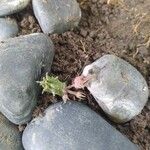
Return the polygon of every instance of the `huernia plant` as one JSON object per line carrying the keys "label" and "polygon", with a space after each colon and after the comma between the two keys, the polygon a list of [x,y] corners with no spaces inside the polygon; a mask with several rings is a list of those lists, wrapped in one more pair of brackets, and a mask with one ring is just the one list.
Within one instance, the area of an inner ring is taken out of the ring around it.
{"label": "huernia plant", "polygon": [[63,99],[65,103],[68,99],[69,101],[69,94],[73,95],[78,98],[81,99],[82,99],[86,96],[85,95],[83,92],[79,91],[73,91],[72,88],[79,89],[84,88],[85,86],[85,84],[88,80],[82,76],[76,77],[73,82],[72,85],[68,86],[67,85],[65,82],[61,82],[58,78],[58,77],[49,76],[48,73],[47,73],[45,77],[43,77],[42,81],[38,81],[38,83],[42,86],[43,90],[42,93],[46,92],[49,93],[53,94],[53,96],[57,95],[63,98]]}

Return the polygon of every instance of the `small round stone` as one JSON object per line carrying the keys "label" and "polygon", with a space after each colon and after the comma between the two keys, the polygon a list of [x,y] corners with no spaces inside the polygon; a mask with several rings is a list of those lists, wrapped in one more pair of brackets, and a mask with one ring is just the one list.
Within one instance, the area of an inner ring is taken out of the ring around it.
{"label": "small round stone", "polygon": [[125,137],[109,124],[97,114],[92,110],[86,106],[78,102],[70,101],[66,103],[59,103],[52,105],[45,110],[44,116],[38,117],[36,118],[25,128],[22,139],[25,150],[137,150],[137,147],[133,144]]}
{"label": "small round stone", "polygon": [[17,126],[13,125],[10,121],[1,114],[0,115],[0,150],[23,150],[21,139],[21,132],[20,134],[18,129]]}
{"label": "small round stone", "polygon": [[7,18],[0,18],[0,41],[11,37],[15,37],[18,33],[19,29],[18,28],[17,22],[13,19]]}
{"label": "small round stone", "polygon": [[92,74],[91,73],[92,71],[93,78],[89,83],[87,86],[88,89],[95,98],[95,99],[102,108],[108,115],[112,120],[118,123],[121,123],[126,122],[130,120],[134,117],[139,114],[145,105],[148,99],[148,86],[145,80],[139,71],[127,62],[113,55],[105,55],[99,59],[91,64],[85,67],[83,71],[83,74],[85,77]]}
{"label": "small round stone", "polygon": [[81,11],[79,7],[79,4],[75,1],[77,0],[32,0],[33,7],[34,13],[44,33],[62,33],[71,29],[77,26],[80,20],[81,16]]}
{"label": "small round stone", "polygon": [[21,11],[23,9],[29,4],[30,0],[0,0],[0,17],[8,15]]}
{"label": "small round stone", "polygon": [[39,90],[40,88],[36,82],[40,80],[41,76],[50,70],[53,59],[54,53],[54,47],[52,42],[48,36],[44,34],[40,33],[35,33],[37,34],[32,34],[15,38],[11,38],[4,41],[0,43],[0,109],[1,113],[5,115],[10,121],[16,124],[20,124],[27,123],[31,118],[33,109],[36,106],[37,98],[39,94]]}

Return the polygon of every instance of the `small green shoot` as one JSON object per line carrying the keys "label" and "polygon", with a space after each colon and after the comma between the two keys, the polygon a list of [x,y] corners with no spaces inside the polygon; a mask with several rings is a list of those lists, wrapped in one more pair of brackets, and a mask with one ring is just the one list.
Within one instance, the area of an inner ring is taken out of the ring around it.
{"label": "small green shoot", "polygon": [[[73,84],[69,86],[66,86],[68,85],[64,82],[61,82],[58,78],[58,77],[49,76],[48,73],[47,73],[45,77],[43,77],[42,81],[37,81],[37,83],[38,83],[42,86],[43,90],[42,93],[46,93],[45,92],[53,94],[53,96],[57,95],[61,97],[62,97],[62,98],[65,103],[68,99],[69,101],[69,97],[68,94],[73,95],[77,98],[79,99],[83,99],[85,96],[85,94],[83,92],[79,91],[74,91],[70,89],[72,88],[78,89],[81,87],[77,88],[76,87],[76,85],[79,85],[76,83],[77,84]],[[78,81],[77,79],[76,82],[78,82],[81,80]]]}
{"label": "small green shoot", "polygon": [[38,81],[38,83],[42,86],[43,90],[42,93],[49,92],[47,93],[52,93],[54,97],[56,95],[63,97],[62,96],[64,95],[65,87],[66,89],[66,84],[65,82],[61,82],[58,78],[58,77],[49,76],[48,73],[47,73],[45,77],[43,77],[42,81]]}

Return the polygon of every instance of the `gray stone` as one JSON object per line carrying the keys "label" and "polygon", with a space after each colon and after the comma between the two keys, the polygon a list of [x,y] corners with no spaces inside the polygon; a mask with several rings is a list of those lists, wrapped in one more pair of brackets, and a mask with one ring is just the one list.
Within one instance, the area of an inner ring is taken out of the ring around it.
{"label": "gray stone", "polygon": [[11,37],[15,37],[18,33],[18,27],[17,23],[14,19],[6,18],[0,18],[0,41]]}
{"label": "gray stone", "polygon": [[79,7],[79,4],[75,1],[77,0],[32,0],[33,7],[34,13],[44,33],[61,33],[71,29],[77,26],[80,20],[81,16],[81,11]]}
{"label": "gray stone", "polygon": [[118,123],[126,122],[128,121],[140,113],[146,103],[148,99],[148,87],[146,82],[142,75],[131,65],[127,62],[113,55],[106,55],[89,65],[84,68],[83,74],[84,76],[93,75],[92,79],[87,86],[88,89],[95,98],[98,103],[101,107],[108,115],[112,120]]}
{"label": "gray stone", "polygon": [[17,126],[14,125],[10,122],[1,114],[0,115],[0,150],[23,150],[21,139],[21,133],[19,133],[19,131],[17,127]]}
{"label": "gray stone", "polygon": [[45,116],[36,118],[28,125],[24,131],[22,139],[25,150],[82,150],[137,150],[137,146],[133,144],[125,137],[97,114],[92,110],[86,106],[78,102],[69,101],[66,104],[62,103],[58,103],[49,107],[45,112]]}
{"label": "gray stone", "polygon": [[53,44],[49,37],[43,34],[32,34],[30,35],[24,36],[16,38],[11,38],[7,40],[0,43],[0,111],[11,121],[16,124],[21,124],[25,123],[31,119],[31,115],[32,111],[36,104],[39,86],[35,81],[40,80],[41,73],[49,72],[53,58],[54,53]]}
{"label": "gray stone", "polygon": [[30,0],[0,0],[0,16],[4,16],[8,15],[21,11],[23,9],[29,4]]}

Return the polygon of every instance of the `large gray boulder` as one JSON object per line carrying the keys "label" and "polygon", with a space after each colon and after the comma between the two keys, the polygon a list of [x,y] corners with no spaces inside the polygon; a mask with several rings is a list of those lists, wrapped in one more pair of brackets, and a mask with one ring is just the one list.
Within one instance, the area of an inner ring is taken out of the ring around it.
{"label": "large gray boulder", "polygon": [[30,0],[0,0],[0,16],[4,16],[8,15],[21,11],[23,9],[29,4]]}
{"label": "large gray boulder", "polygon": [[49,72],[50,70],[54,54],[53,44],[49,37],[43,34],[32,34],[30,35],[24,36],[7,40],[0,43],[0,111],[11,121],[16,124],[21,124],[25,123],[31,119],[31,114],[33,109],[36,105],[39,87],[35,81],[40,80],[41,73]]}
{"label": "large gray boulder", "polygon": [[96,113],[86,106],[82,104],[77,102],[70,101],[65,104],[63,103],[58,103],[50,106],[45,112],[44,117],[37,117],[28,125],[24,131],[22,139],[25,150],[137,150],[137,147],[133,144],[125,137],[114,128],[110,125]]}
{"label": "large gray boulder", "polygon": [[81,11],[79,7],[79,5],[76,0],[32,0],[33,7],[34,13],[44,33],[61,33],[71,29],[77,26],[80,20],[81,16]]}
{"label": "large gray boulder", "polygon": [[23,150],[21,138],[21,133],[19,133],[19,131],[17,127],[18,126],[13,125],[10,121],[1,114],[0,115],[0,150]]}
{"label": "large gray boulder", "polygon": [[18,28],[17,22],[13,19],[7,18],[0,18],[0,41],[11,37],[15,37],[18,33],[19,29]]}
{"label": "large gray boulder", "polygon": [[88,76],[92,75],[93,77],[87,86],[88,89],[95,98],[98,103],[101,107],[108,115],[112,120],[118,123],[122,123],[128,121],[140,113],[146,103],[148,99],[148,87],[146,82],[142,75],[131,65],[127,62],[113,55],[104,55],[104,56],[84,68],[83,72],[83,76],[87,77]]}

